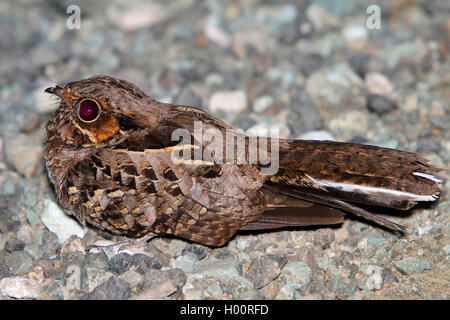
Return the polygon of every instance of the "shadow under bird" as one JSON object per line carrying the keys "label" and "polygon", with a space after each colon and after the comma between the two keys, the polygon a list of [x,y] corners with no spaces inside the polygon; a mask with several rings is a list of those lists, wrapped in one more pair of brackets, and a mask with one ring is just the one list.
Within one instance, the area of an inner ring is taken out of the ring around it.
{"label": "shadow under bird", "polygon": [[[225,133],[233,128],[200,109],[158,102],[129,82],[104,75],[97,76],[49,88],[44,91],[59,97],[60,104],[47,123],[45,156],[49,177],[55,188],[59,204],[68,214],[75,215],[79,220],[124,236],[137,238],[169,234],[207,245],[222,246],[239,230],[272,229],[289,226],[328,225],[342,223],[345,212],[352,213],[393,230],[403,231],[404,227],[372,213],[363,207],[369,205],[407,210],[418,202],[437,200],[440,180],[432,175],[440,170],[413,153],[380,147],[338,142],[279,139],[278,152],[278,171],[273,174],[264,174],[259,163],[213,163],[206,161],[175,160],[171,155],[180,145],[171,139],[174,130],[181,128],[190,133],[193,140],[181,147],[195,149],[200,146],[195,142],[194,128],[195,122],[201,122],[203,131],[210,129]],[[200,147],[207,147],[207,142],[201,141]]]}

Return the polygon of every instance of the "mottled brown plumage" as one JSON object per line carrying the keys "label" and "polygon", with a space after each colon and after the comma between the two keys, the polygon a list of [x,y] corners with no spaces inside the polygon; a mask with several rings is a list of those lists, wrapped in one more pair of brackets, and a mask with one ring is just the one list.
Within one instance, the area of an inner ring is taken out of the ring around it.
{"label": "mottled brown plumage", "polygon": [[[289,226],[335,224],[343,221],[342,210],[359,215],[393,229],[402,230],[401,226],[374,215],[358,206],[359,203],[409,210],[417,201],[433,201],[439,190],[436,179],[430,173],[439,171],[413,153],[371,146],[323,141],[300,141],[279,139],[279,171],[271,176],[260,172],[261,165],[231,163],[217,164],[205,161],[174,161],[170,152],[184,148],[195,150],[197,146],[187,143],[183,148],[170,139],[174,130],[184,128],[194,136],[194,121],[201,121],[203,132],[213,128],[223,133],[231,127],[202,110],[157,102],[129,82],[106,76],[97,76],[45,90],[59,97],[60,105],[47,124],[46,161],[50,179],[55,187],[59,203],[68,214],[73,214],[81,221],[128,237],[141,237],[151,234],[170,234],[208,245],[219,246],[225,243],[240,229],[268,229]],[[82,101],[88,101],[89,108],[81,110]],[[203,142],[202,148],[208,147],[208,142]],[[93,116],[84,118],[84,113]]]}

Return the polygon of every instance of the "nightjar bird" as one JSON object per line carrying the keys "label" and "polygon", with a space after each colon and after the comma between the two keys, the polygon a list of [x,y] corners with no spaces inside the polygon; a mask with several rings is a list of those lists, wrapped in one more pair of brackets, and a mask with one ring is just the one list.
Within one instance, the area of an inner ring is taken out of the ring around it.
{"label": "nightjar bird", "polygon": [[[404,230],[403,226],[389,221],[368,211],[365,204],[407,210],[420,201],[434,201],[439,193],[438,179],[431,174],[440,170],[413,153],[365,145],[327,141],[315,141],[279,139],[276,149],[268,148],[268,154],[277,153],[277,171],[269,174],[263,171],[264,164],[238,161],[214,162],[199,158],[178,157],[172,157],[175,152],[204,150],[214,139],[199,140],[195,133],[197,123],[201,124],[201,133],[211,130],[223,134],[231,132],[242,138],[249,154],[256,151],[249,138],[206,112],[195,108],[158,102],[129,82],[103,75],[48,88],[45,92],[58,96],[60,104],[47,123],[45,156],[49,177],[55,188],[59,204],[67,214],[75,215],[78,220],[121,235],[137,238],[150,235],[173,235],[210,246],[222,246],[239,230],[273,229],[290,226],[329,225],[341,223],[345,212],[361,216],[393,230]],[[182,129],[190,135],[181,142],[172,139],[176,129]]]}

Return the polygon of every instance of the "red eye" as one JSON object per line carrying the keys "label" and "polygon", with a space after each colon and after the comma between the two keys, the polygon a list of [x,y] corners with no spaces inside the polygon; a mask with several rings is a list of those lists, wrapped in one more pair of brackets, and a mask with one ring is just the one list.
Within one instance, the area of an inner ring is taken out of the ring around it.
{"label": "red eye", "polygon": [[93,100],[89,99],[85,99],[79,103],[78,113],[81,120],[87,122],[91,122],[97,119],[100,113],[100,109],[97,103]]}

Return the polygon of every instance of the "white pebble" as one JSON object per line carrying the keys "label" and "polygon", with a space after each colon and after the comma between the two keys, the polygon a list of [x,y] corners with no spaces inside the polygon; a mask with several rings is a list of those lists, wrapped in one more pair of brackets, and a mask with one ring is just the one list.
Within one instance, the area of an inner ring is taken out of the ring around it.
{"label": "white pebble", "polygon": [[83,237],[87,231],[86,227],[82,226],[73,219],[68,216],[59,208],[57,204],[52,201],[48,199],[44,199],[44,207],[40,217],[45,226],[52,232],[56,234],[60,244],[63,244],[70,236],[75,235],[80,238],[84,238]]}
{"label": "white pebble", "polygon": [[212,95],[209,101],[209,107],[212,112],[215,112],[219,110],[225,111],[240,112],[246,109],[247,105],[247,97],[245,91],[229,91],[225,92],[218,92]]}
{"label": "white pebble", "polygon": [[3,295],[18,299],[27,298],[35,299],[39,297],[41,290],[41,285],[37,282],[26,278],[20,277],[9,277],[3,278],[0,282],[0,289]]}

